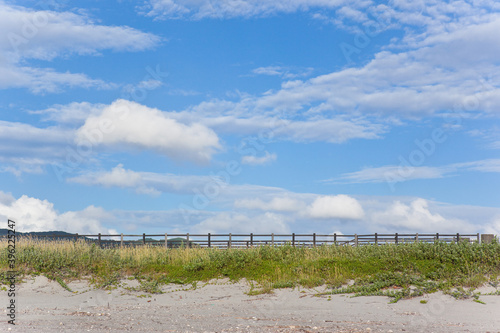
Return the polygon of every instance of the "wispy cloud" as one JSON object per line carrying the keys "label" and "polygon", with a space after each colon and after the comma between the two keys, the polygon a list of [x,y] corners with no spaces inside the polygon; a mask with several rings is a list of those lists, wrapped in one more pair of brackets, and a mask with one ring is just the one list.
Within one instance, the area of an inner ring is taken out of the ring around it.
{"label": "wispy cloud", "polygon": [[389,182],[396,181],[400,182],[421,179],[434,179],[457,175],[462,172],[468,172],[472,171],[483,172],[500,172],[500,159],[489,159],[463,163],[456,163],[438,167],[430,167],[424,166],[414,167],[407,165],[395,165],[370,168],[365,168],[359,171],[343,174],[341,177],[324,180],[324,182],[339,183],[337,182],[358,183],[370,183]]}
{"label": "wispy cloud", "polygon": [[70,125],[83,125],[87,118],[92,115],[97,115],[102,112],[102,111],[105,106],[104,104],[95,104],[87,102],[74,102],[67,104],[56,104],[46,109],[30,111],[29,113],[41,115],[43,121],[53,121],[59,124]]}
{"label": "wispy cloud", "polygon": [[470,135],[470,136],[478,138],[482,140],[483,140],[485,147],[489,149],[500,149],[500,128],[497,127],[499,126],[492,126],[492,128],[486,129],[477,129],[471,130],[466,133]]}
{"label": "wispy cloud", "polygon": [[313,68],[309,68],[301,69],[282,66],[268,66],[264,67],[259,67],[252,70],[253,74],[259,75],[278,76],[285,79],[291,79],[308,76],[313,72]]}
{"label": "wispy cloud", "polygon": [[163,19],[180,18],[184,17],[192,19],[215,18],[254,17],[260,17],[273,15],[281,13],[291,13],[299,11],[305,11],[315,8],[324,8],[329,9],[338,7],[344,3],[350,3],[352,7],[357,4],[367,3],[363,1],[348,1],[338,0],[334,1],[314,0],[297,0],[279,1],[267,0],[215,1],[203,0],[194,2],[187,0],[150,0],[147,5],[141,9],[147,15]]}
{"label": "wispy cloud", "polygon": [[240,199],[235,201],[234,204],[235,208],[239,208],[255,210],[273,211],[282,212],[296,212],[300,210],[305,209],[306,205],[303,201],[293,197],[289,196],[276,196],[269,199],[271,200],[253,199]]}
{"label": "wispy cloud", "polygon": [[[466,4],[464,8],[455,10],[443,4],[436,6],[436,12],[418,12],[412,17],[409,12],[422,9],[416,8],[410,3],[398,2],[399,12],[396,18],[401,25],[409,28],[404,38],[395,40],[391,46],[375,55],[371,61],[361,67],[350,67],[306,80],[285,81],[279,90],[271,90],[260,96],[242,96],[239,102],[216,100],[201,103],[197,108],[208,108],[224,110],[230,107],[235,114],[274,114],[282,112],[289,116],[299,113],[303,115],[316,114],[329,118],[333,114],[361,115],[379,117],[378,121],[389,116],[400,119],[412,119],[431,116],[447,111],[457,111],[496,114],[500,108],[500,80],[496,74],[500,68],[495,60],[500,52],[500,36],[496,32],[500,30],[500,13],[481,14],[481,10]],[[283,75],[287,72],[279,65],[255,68],[254,73],[269,75]]]}
{"label": "wispy cloud", "polygon": [[[208,176],[185,176],[165,173],[163,174],[148,172],[138,172],[124,168],[121,163],[109,171],[90,172],[71,178],[67,179],[68,182],[77,183],[89,186],[97,186],[110,187],[129,188],[135,190],[138,194],[158,195],[162,193],[193,194],[193,188],[202,187],[206,184],[215,180]],[[224,181],[215,179],[221,183]],[[226,184],[221,185],[226,187]]]}
{"label": "wispy cloud", "polygon": [[278,156],[274,153],[270,153],[266,151],[264,156],[255,156],[251,155],[245,156],[242,157],[241,162],[242,164],[259,165],[267,164],[272,162],[276,160]]}
{"label": "wispy cloud", "polygon": [[63,160],[67,153],[64,148],[66,142],[71,142],[74,135],[74,131],[54,126],[43,128],[39,128],[28,124],[13,122],[0,121],[0,161],[3,165],[0,170],[4,172],[11,172],[19,176],[21,173],[40,173],[43,166],[56,160]]}
{"label": "wispy cloud", "polygon": [[93,79],[81,73],[58,72],[50,68],[38,68],[26,65],[27,59],[51,60],[57,57],[72,55],[95,55],[104,50],[131,51],[138,51],[152,48],[160,43],[161,39],[155,35],[147,33],[125,26],[108,26],[95,24],[91,18],[83,15],[70,12],[61,12],[46,10],[35,10],[0,2],[0,29],[3,33],[0,37],[0,89],[25,87],[36,93],[57,92],[66,87],[77,87],[106,89],[116,87],[99,79]]}

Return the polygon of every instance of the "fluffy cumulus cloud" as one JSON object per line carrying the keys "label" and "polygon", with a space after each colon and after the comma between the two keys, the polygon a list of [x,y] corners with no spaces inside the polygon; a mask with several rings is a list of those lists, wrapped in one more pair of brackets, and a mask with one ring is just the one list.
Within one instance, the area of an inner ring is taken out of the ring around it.
{"label": "fluffy cumulus cloud", "polygon": [[108,88],[112,86],[102,81],[90,78],[84,74],[77,73],[59,72],[49,68],[40,68],[30,67],[25,64],[27,59],[51,60],[57,57],[71,54],[88,55],[93,55],[107,49],[125,51],[134,51],[152,48],[160,42],[159,37],[125,26],[107,26],[95,24],[92,19],[84,15],[70,12],[59,12],[54,8],[34,10],[0,1],[0,29],[2,33],[0,37],[0,88],[21,87],[26,87],[37,93],[58,91],[62,86],[71,86]]}
{"label": "fluffy cumulus cloud", "polygon": [[137,103],[119,99],[107,107],[98,116],[90,116],[82,127],[78,129],[76,140],[80,145],[100,145],[152,150],[164,155],[178,159],[187,159],[199,162],[206,162],[210,160],[212,155],[220,148],[219,138],[214,131],[199,123],[193,123],[185,124],[171,118],[166,114],[157,109],[150,108]]}
{"label": "fluffy cumulus cloud", "polygon": [[81,211],[71,211],[60,214],[54,209],[54,204],[48,201],[23,195],[17,199],[11,195],[0,191],[0,216],[3,220],[10,219],[16,221],[16,230],[21,232],[38,231],[63,231],[83,234],[110,233],[117,233],[116,231],[105,228],[100,221],[104,219],[112,219],[112,216],[99,207],[90,206]]}
{"label": "fluffy cumulus cloud", "polygon": [[500,238],[500,215],[499,215],[490,223],[486,225],[484,229],[484,233],[491,234],[493,234]]}
{"label": "fluffy cumulus cloud", "polygon": [[364,217],[364,211],[362,206],[356,199],[346,195],[338,195],[334,196],[319,196],[308,206],[307,213],[310,217],[320,219],[360,219]]}
{"label": "fluffy cumulus cloud", "polygon": [[371,221],[379,228],[385,230],[397,230],[409,232],[425,232],[434,233],[438,232],[445,233],[454,233],[458,232],[467,233],[474,233],[478,232],[477,227],[467,221],[452,217],[446,217],[439,213],[432,211],[428,201],[418,197],[409,203],[405,203],[398,200],[394,201],[387,209],[375,212],[371,214]]}

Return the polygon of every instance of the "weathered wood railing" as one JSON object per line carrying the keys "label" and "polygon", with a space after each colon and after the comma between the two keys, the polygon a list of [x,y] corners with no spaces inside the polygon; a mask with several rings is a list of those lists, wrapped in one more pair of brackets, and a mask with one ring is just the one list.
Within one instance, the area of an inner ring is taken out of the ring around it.
{"label": "weathered wood railing", "polygon": [[168,234],[144,234],[128,235],[123,234],[113,235],[106,234],[60,235],[43,235],[29,236],[32,238],[54,240],[83,240],[94,243],[102,247],[150,245],[169,247],[187,246],[192,247],[235,248],[246,248],[265,245],[276,246],[288,244],[292,246],[309,247],[315,247],[323,245],[342,245],[357,246],[369,244],[381,245],[386,244],[396,244],[414,242],[454,242],[463,241],[481,243],[481,234],[449,234],[431,233],[415,234],[354,234],[349,235],[341,234],[294,234],[252,234],[210,234]]}

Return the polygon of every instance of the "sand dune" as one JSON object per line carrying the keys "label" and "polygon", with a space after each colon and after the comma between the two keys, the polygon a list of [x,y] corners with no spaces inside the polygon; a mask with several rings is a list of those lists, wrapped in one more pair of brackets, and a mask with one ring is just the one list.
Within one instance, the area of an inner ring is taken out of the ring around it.
{"label": "sand dune", "polygon": [[[122,286],[111,291],[95,290],[85,281],[77,281],[67,284],[74,292],[67,291],[58,284],[43,277],[28,278],[23,284],[18,284],[16,326],[8,325],[5,319],[1,324],[1,331],[32,332],[113,332],[117,331],[138,332],[403,332],[500,332],[500,296],[481,296],[482,304],[468,300],[457,300],[447,295],[437,293],[390,304],[388,297],[351,297],[347,295],[335,295],[330,298],[313,296],[325,288],[305,289],[287,289],[277,290],[272,294],[249,296],[245,294],[249,289],[248,282],[231,283],[225,280],[212,281],[207,284],[199,282],[196,290],[183,290],[192,286],[167,285],[161,289],[166,293],[151,295],[130,289],[139,286],[136,280],[123,280]],[[482,288],[481,293],[496,291],[494,287]],[[8,304],[7,292],[2,294],[3,304]],[[426,304],[420,303],[423,299],[427,300]]]}

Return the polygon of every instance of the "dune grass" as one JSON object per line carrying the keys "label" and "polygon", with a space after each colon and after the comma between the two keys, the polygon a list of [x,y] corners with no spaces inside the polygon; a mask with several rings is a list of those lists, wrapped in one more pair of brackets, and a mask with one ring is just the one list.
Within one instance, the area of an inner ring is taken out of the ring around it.
{"label": "dune grass", "polygon": [[[16,270],[23,276],[40,274],[63,283],[83,277],[88,278],[96,287],[109,288],[117,285],[122,278],[131,277],[139,280],[145,291],[161,293],[161,286],[168,283],[191,284],[216,278],[228,278],[234,282],[244,278],[252,282],[251,294],[270,292],[274,289],[300,286],[309,288],[325,285],[329,287],[328,294],[351,293],[358,295],[388,295],[396,300],[441,290],[453,293],[462,290],[461,296],[466,296],[465,288],[475,288],[488,282],[495,286],[499,284],[500,268],[500,244],[496,241],[490,244],[462,243],[413,243],[394,245],[367,245],[358,247],[344,246],[322,246],[314,248],[303,248],[288,246],[271,247],[267,246],[244,249],[177,248],[173,249],[148,246],[102,249],[93,244],[88,244],[82,241],[48,241],[24,239],[16,245]],[[0,241],[0,276],[2,283],[6,283],[7,262],[8,254],[6,241]],[[351,286],[345,286],[348,281],[355,281]]]}

